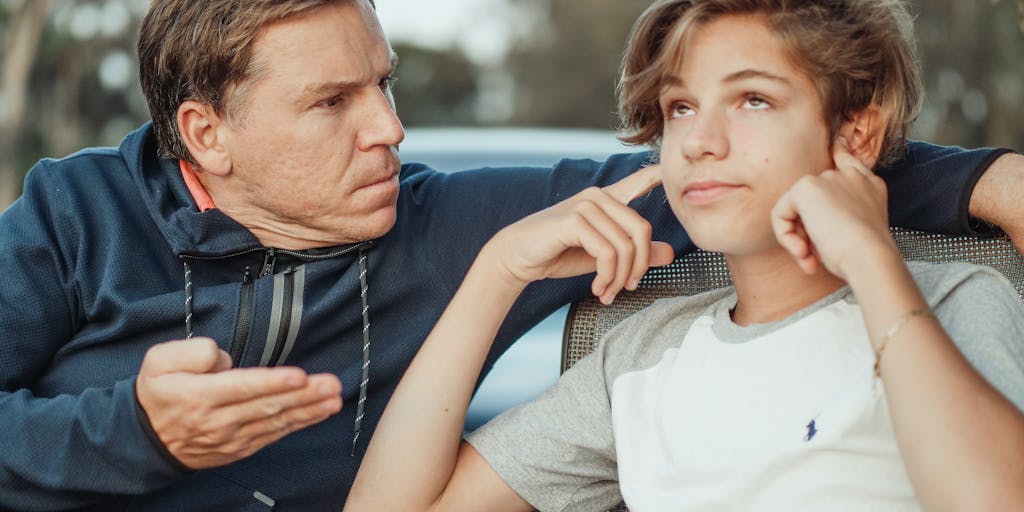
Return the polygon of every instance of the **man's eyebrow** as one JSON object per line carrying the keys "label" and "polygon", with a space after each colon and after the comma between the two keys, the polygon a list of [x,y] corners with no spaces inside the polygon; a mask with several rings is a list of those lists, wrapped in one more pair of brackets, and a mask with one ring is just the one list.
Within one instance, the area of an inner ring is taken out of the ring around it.
{"label": "man's eyebrow", "polygon": [[[335,94],[340,94],[354,90],[364,85],[362,81],[336,81],[310,85],[304,88],[303,93],[303,97],[311,97],[325,96]],[[391,75],[395,72],[399,59],[397,53],[391,52],[388,67],[383,75]]]}

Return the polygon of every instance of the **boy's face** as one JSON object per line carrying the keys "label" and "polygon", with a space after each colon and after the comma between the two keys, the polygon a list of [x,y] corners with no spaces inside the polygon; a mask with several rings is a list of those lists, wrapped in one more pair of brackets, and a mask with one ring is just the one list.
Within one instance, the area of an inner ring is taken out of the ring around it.
{"label": "boy's face", "polygon": [[777,247],[768,215],[780,196],[803,175],[815,174],[832,167],[829,136],[820,101],[812,82],[788,61],[783,44],[757,16],[725,16],[700,27],[685,46],[685,55],[669,86],[661,93],[660,102],[665,121],[661,153],[664,185],[671,207],[696,244],[705,249],[738,256]]}

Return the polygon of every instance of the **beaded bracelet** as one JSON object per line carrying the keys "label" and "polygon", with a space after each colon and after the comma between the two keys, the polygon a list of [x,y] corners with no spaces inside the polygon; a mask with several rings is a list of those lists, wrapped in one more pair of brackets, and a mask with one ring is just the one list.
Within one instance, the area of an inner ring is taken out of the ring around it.
{"label": "beaded bracelet", "polygon": [[929,317],[936,318],[934,314],[930,309],[926,307],[908,312],[896,319],[885,332],[879,345],[879,347],[876,351],[876,357],[874,369],[875,375],[880,378],[880,363],[884,351],[893,337],[907,322],[916,317]]}

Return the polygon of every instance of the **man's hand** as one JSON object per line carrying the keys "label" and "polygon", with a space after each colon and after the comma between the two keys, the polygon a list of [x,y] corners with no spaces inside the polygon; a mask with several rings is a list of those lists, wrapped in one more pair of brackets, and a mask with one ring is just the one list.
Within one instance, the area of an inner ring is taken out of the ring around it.
{"label": "man's hand", "polygon": [[325,420],[341,409],[341,384],[335,375],[308,375],[299,368],[259,368],[231,369],[230,356],[208,338],[196,338],[188,341],[174,341],[154,346],[146,353],[136,383],[137,398],[157,435],[171,454],[187,467],[199,469],[221,466],[244,458],[290,433]]}
{"label": "man's hand", "polygon": [[1019,207],[1024,201],[1024,155],[1008,153],[1001,156],[986,170],[977,183],[972,194],[969,207],[970,215],[999,226],[1008,235],[1019,250],[1024,254],[1024,208]]}
{"label": "man's hand", "polygon": [[524,284],[550,277],[568,277],[597,272],[592,287],[592,292],[608,305],[623,288],[633,290],[649,267],[669,264],[675,256],[670,246],[662,242],[651,242],[651,225],[627,205],[631,201],[661,184],[660,168],[653,166],[641,170],[608,187],[587,189],[566,200],[507,227],[496,235],[487,248],[514,279]]}
{"label": "man's hand", "polygon": [[795,183],[778,201],[771,213],[772,226],[779,242],[795,259],[802,270],[809,274],[816,272],[821,264],[834,275],[849,281],[849,261],[860,263],[865,258],[898,250],[888,228],[886,187],[884,181],[850,153],[843,140],[839,139],[835,144],[833,154],[836,169],[826,171],[816,176],[806,176]]}

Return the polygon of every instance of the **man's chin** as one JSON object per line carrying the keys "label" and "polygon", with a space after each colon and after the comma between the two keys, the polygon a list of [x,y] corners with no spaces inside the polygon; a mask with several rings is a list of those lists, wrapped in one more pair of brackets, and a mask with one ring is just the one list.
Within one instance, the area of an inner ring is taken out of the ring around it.
{"label": "man's chin", "polygon": [[361,223],[361,226],[356,226],[354,230],[360,238],[358,241],[362,241],[376,239],[383,237],[393,229],[397,221],[397,208],[393,206],[391,207],[383,208],[365,217]]}

